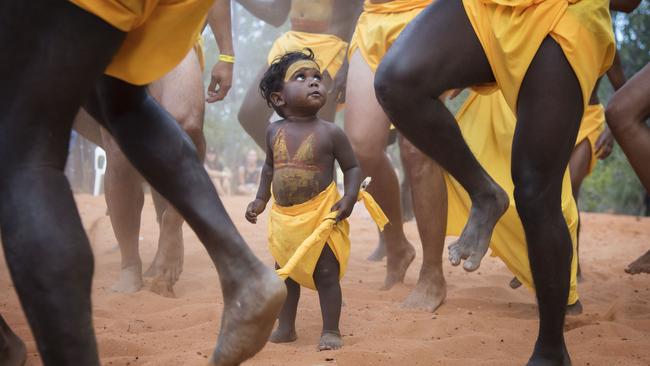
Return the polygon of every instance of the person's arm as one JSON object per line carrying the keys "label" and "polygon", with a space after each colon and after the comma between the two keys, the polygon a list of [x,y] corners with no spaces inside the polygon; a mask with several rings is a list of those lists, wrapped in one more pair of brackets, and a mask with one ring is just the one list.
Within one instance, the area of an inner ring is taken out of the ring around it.
{"label": "person's arm", "polygon": [[356,202],[359,194],[360,185],[362,181],[362,172],[358,162],[354,154],[352,147],[343,130],[337,126],[332,124],[332,137],[334,149],[334,157],[338,162],[344,176],[344,195],[331,209],[331,211],[339,211],[336,218],[337,222],[345,219],[349,217]]}
{"label": "person's arm", "polygon": [[625,83],[627,81],[623,69],[620,57],[618,51],[616,51],[612,66],[610,68],[607,72],[607,76],[615,92],[622,87]]}
{"label": "person's arm", "polygon": [[[352,37],[358,19],[363,9],[363,0],[346,0],[342,17],[341,18],[342,39],[349,43]],[[340,104],[345,103],[345,99],[346,85],[349,66],[348,54],[348,50],[346,49],[344,61],[333,82],[332,89],[330,92],[337,100]]]}
{"label": "person's arm", "polygon": [[271,187],[274,169],[273,164],[273,153],[270,141],[275,129],[272,123],[267,130],[266,141],[267,139],[266,156],[265,161],[262,167],[260,181],[258,191],[254,200],[248,205],[245,216],[248,221],[252,223],[256,223],[258,215],[262,213],[271,197]]}
{"label": "person's arm", "polygon": [[213,67],[211,73],[211,81],[208,90],[208,96],[205,100],[209,103],[217,102],[225,98],[232,85],[234,62],[234,51],[231,26],[231,9],[230,0],[216,0],[208,14],[208,23],[214,35],[220,54],[220,59]]}
{"label": "person's arm", "polygon": [[286,20],[290,11],[291,5],[291,0],[235,0],[239,3],[247,10],[256,17],[271,25],[278,27],[282,26]]}
{"label": "person's arm", "polygon": [[627,13],[629,13],[635,10],[639,5],[641,1],[642,0],[610,0],[610,9],[612,10],[619,11]]}

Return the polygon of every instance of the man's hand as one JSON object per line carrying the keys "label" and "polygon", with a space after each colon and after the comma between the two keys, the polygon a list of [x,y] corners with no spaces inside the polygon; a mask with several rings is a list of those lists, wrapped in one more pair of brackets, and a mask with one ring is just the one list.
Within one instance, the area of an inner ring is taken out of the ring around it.
{"label": "man's hand", "polygon": [[338,211],[336,218],[337,223],[349,217],[351,213],[356,202],[356,199],[349,197],[344,196],[344,197],[332,206],[330,212]]}
{"label": "man's hand", "polygon": [[232,85],[234,63],[219,61],[214,66],[211,73],[211,81],[207,92],[208,96],[206,99],[207,103],[212,103],[223,100],[226,96]]}
{"label": "man's hand", "polygon": [[266,202],[261,199],[257,198],[255,200],[250,203],[249,204],[247,208],[245,216],[248,221],[254,224],[257,222],[257,216],[263,212],[265,208],[266,204]]}
{"label": "man's hand", "polygon": [[614,139],[610,130],[607,126],[604,131],[600,135],[595,144],[595,155],[598,159],[603,160],[607,158],[612,152]]}

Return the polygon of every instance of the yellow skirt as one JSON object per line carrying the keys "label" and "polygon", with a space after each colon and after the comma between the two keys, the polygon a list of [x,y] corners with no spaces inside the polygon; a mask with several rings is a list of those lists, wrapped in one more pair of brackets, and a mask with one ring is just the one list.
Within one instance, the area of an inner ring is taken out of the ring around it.
{"label": "yellow skirt", "polygon": [[291,51],[299,51],[305,48],[311,48],[315,55],[316,60],[322,72],[327,71],[331,78],[335,78],[338,72],[345,60],[346,51],[348,44],[336,36],[329,34],[323,34],[292,31],[288,31],[278,38],[274,43],[268,55],[267,60],[269,66],[275,58]]}
{"label": "yellow skirt", "polygon": [[364,10],[358,20],[354,33],[350,42],[350,46],[348,52],[348,57],[352,56],[357,49],[374,73],[379,64],[388,50],[409,22],[423,10],[427,6],[434,0],[394,0],[390,2],[374,4],[367,0],[364,4]]}
{"label": "yellow skirt", "polygon": [[[498,256],[519,280],[530,289],[534,289],[524,230],[516,209],[513,196],[514,186],[511,176],[511,152],[516,120],[500,91],[487,95],[471,94],[456,116],[464,138],[477,159],[498,184],[509,194],[510,206],[495,228],[490,245],[493,256]],[[448,193],[448,235],[459,236],[469,216],[471,201],[467,193],[458,182],[449,175],[445,174]],[[571,266],[570,292],[568,304],[574,304],[578,299],[576,275],[577,271],[577,257],[576,252],[578,213],[572,194],[570,178],[567,170],[564,176],[562,194],[562,209],[571,235],[574,253]]]}
{"label": "yellow skirt", "polygon": [[593,170],[597,162],[596,151],[595,145],[600,135],[603,131],[605,127],[605,120],[604,107],[600,104],[595,105],[588,105],[585,110],[576,142],[576,146],[586,139],[589,142],[591,150],[591,157],[589,169],[590,174]]}
{"label": "yellow skirt", "polygon": [[465,10],[490,63],[498,87],[502,91],[511,110],[516,111],[517,100],[521,84],[528,69],[543,40],[549,35],[560,45],[576,75],[581,87],[584,106],[588,104],[593,89],[599,77],[609,69],[613,60],[615,49],[608,0],[463,0]]}
{"label": "yellow skirt", "polygon": [[207,13],[214,0],[69,0],[85,10],[99,17],[127,34],[124,42],[105,71],[109,75],[135,85],[145,85],[160,78],[174,68],[185,57],[195,44],[197,38],[205,22]]}

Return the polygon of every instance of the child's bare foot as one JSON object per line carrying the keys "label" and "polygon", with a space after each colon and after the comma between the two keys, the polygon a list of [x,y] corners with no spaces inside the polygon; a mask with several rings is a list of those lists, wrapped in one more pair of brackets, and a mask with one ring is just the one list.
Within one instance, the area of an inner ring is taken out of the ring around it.
{"label": "child's bare foot", "polygon": [[0,365],[7,366],[21,366],[25,364],[26,360],[26,348],[22,340],[16,336],[1,318],[0,318],[2,329],[0,329]]}
{"label": "child's bare foot", "polygon": [[118,280],[111,288],[114,291],[122,293],[134,293],[139,291],[143,287],[142,272],[141,274],[142,269],[141,262],[133,265],[121,268],[120,276]]}
{"label": "child's bare foot", "polygon": [[232,296],[225,298],[220,335],[217,346],[209,364],[216,366],[235,366],[254,355],[263,348],[268,339],[274,324],[286,297],[287,291],[285,285],[273,270],[265,267],[261,264],[256,274],[232,279],[236,283]]}
{"label": "child's bare foot", "polygon": [[413,261],[415,257],[415,249],[405,238],[402,243],[402,248],[396,250],[396,254],[393,256],[388,256],[387,261],[387,272],[384,284],[379,290],[390,290],[395,284],[403,282],[407,269]]}
{"label": "child's bare foot", "polygon": [[418,309],[430,312],[434,312],[442,303],[446,296],[446,283],[441,266],[433,271],[425,271],[424,266],[422,269],[416,286],[403,303],[403,307],[407,308]]}
{"label": "child's bare foot", "polygon": [[625,270],[626,273],[633,274],[646,273],[650,273],[650,250],[646,252],[646,253],[630,264],[628,266]]}
{"label": "child's bare foot", "polygon": [[383,261],[383,260],[386,256],[386,249],[385,242],[383,238],[383,235],[380,235],[380,240],[376,248],[375,249],[367,258],[368,261],[379,262]]}
{"label": "child's bare foot", "polygon": [[339,331],[323,331],[319,342],[318,349],[319,351],[340,349],[343,345],[342,337]]}
{"label": "child's bare foot", "polygon": [[278,328],[272,332],[269,338],[269,342],[274,343],[289,343],[297,340],[297,334],[295,329],[289,329],[287,330]]}
{"label": "child's bare foot", "polygon": [[516,278],[518,277],[513,277],[509,284],[509,285],[512,289],[516,289],[522,286],[522,283]]}
{"label": "child's bare foot", "polygon": [[486,195],[473,199],[469,219],[463,230],[459,239],[448,247],[449,251],[449,259],[452,265],[456,266],[460,264],[461,260],[465,260],[463,267],[466,271],[474,271],[479,268],[481,261],[488,249],[494,227],[500,218],[508,208],[509,203],[509,199],[505,191],[495,184],[494,189],[492,194]]}

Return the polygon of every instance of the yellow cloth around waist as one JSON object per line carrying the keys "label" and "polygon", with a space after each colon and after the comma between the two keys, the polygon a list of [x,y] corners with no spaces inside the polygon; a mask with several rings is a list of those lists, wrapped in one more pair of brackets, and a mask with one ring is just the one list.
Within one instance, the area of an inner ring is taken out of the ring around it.
{"label": "yellow cloth around waist", "polygon": [[275,58],[291,51],[299,51],[309,47],[314,52],[315,58],[322,72],[327,71],[333,79],[340,69],[345,59],[345,54],[348,44],[336,36],[331,34],[326,34],[292,31],[288,31],[278,38],[274,43],[268,55],[267,60],[268,64],[271,64]]}
{"label": "yellow cloth around waist", "polygon": [[503,93],[510,108],[515,112],[520,86],[531,62],[543,40],[549,35],[560,45],[580,83],[584,105],[587,105],[597,80],[611,65],[615,50],[608,0],[463,0],[465,10],[489,61],[498,86]]}
{"label": "yellow cloth around waist", "polygon": [[[509,195],[510,206],[495,228],[490,245],[493,256],[498,256],[521,282],[529,288],[534,289],[524,230],[516,209],[513,196],[514,186],[511,176],[511,151],[516,119],[499,91],[487,95],[471,94],[456,116],[464,138],[470,148],[484,168]],[[469,216],[471,201],[466,192],[458,182],[449,175],[445,173],[448,195],[448,235],[459,236]],[[570,177],[567,170],[564,176],[562,191],[562,209],[571,235],[574,253],[571,266],[570,292],[568,304],[574,304],[578,299],[576,275],[577,269],[576,243],[577,237],[578,211],[572,195]]]}
{"label": "yellow cloth around waist", "polygon": [[366,1],[364,5],[364,10],[358,19],[357,24],[348,49],[348,57],[352,56],[357,49],[374,73],[377,67],[388,50],[408,23],[427,6],[432,3],[432,0],[395,0],[390,2],[374,4]]}
{"label": "yellow cloth around waist", "polygon": [[600,104],[595,105],[588,105],[585,109],[583,117],[576,142],[576,146],[586,139],[590,145],[591,151],[591,159],[589,167],[589,173],[592,172],[597,162],[596,151],[595,145],[600,135],[603,131],[605,127],[605,116],[604,107]]}
{"label": "yellow cloth around waist", "polygon": [[214,0],[69,0],[85,10],[101,18],[108,23],[128,34],[122,45],[105,71],[106,74],[136,85],[145,85],[160,78],[180,63],[192,48],[205,22],[207,13]]}
{"label": "yellow cloth around waist", "polygon": [[[313,277],[315,267],[325,245],[328,244],[338,260],[340,268],[339,278],[342,278],[346,270],[350,251],[349,224],[346,220],[335,223],[336,212],[330,212],[331,207],[341,198],[333,181],[326,189],[310,200],[304,203],[287,207],[280,206],[274,203],[270,212],[268,229],[269,247],[271,253],[280,267],[277,272],[282,279],[289,277],[301,285],[312,289],[316,289]],[[382,230],[388,220],[372,197],[366,192],[362,190],[358,199],[363,201],[371,216]]]}

